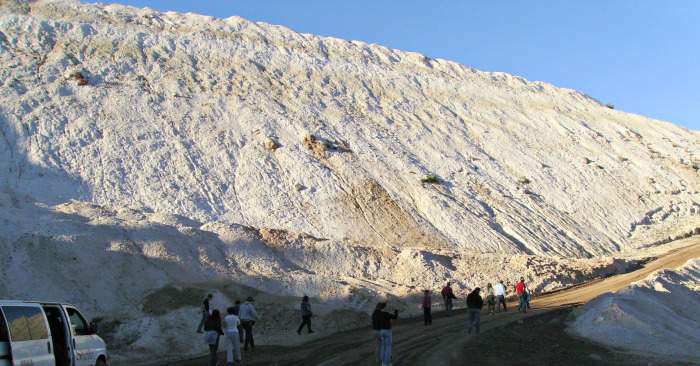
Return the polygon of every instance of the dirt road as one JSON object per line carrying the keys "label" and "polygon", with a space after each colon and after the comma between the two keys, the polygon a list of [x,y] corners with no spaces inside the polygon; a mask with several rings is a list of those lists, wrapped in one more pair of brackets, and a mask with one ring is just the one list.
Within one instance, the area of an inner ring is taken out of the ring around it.
{"label": "dirt road", "polygon": [[[432,326],[424,327],[420,318],[403,319],[395,323],[393,340],[394,365],[463,365],[465,347],[470,338],[465,332],[466,317],[463,312],[458,311],[449,316],[439,313],[434,318]],[[375,346],[372,330],[368,328],[360,328],[311,341],[303,345],[294,347],[259,347],[252,353],[243,353],[245,365],[334,365],[376,365]],[[636,271],[593,282],[562,291],[537,297],[532,302],[533,310],[524,315],[513,311],[491,315],[482,315],[482,332],[505,326],[516,321],[586,302],[603,293],[618,290],[633,282],[644,278],[654,271],[665,268],[676,268],[690,259],[700,257],[700,237],[686,239],[688,245],[670,252],[648,263],[642,268]],[[206,365],[206,358],[175,363],[176,366]],[[509,308],[515,308],[515,304],[510,304]]]}

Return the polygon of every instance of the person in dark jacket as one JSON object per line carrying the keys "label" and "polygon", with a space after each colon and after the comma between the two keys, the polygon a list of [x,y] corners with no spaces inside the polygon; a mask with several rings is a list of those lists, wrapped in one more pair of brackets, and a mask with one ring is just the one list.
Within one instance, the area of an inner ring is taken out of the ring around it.
{"label": "person in dark jacket", "polygon": [[312,315],[311,307],[308,296],[303,296],[300,308],[302,318],[302,322],[297,331],[300,336],[304,325],[306,325],[309,333],[314,333],[311,327],[311,319]]}
{"label": "person in dark jacket", "polygon": [[432,325],[432,300],[430,290],[424,290],[424,296],[422,302],[422,306],[424,317],[424,324],[425,326]]}
{"label": "person in dark jacket", "polygon": [[468,295],[466,300],[467,304],[468,312],[468,327],[467,331],[470,335],[473,327],[478,335],[480,331],[480,316],[481,310],[483,306],[483,300],[480,295],[480,288],[477,287]]}
{"label": "person in dark jacket", "polygon": [[[376,345],[375,350],[376,360],[375,364],[382,365],[381,352],[382,348],[381,347],[381,338],[380,329],[378,328],[378,324],[375,320],[373,315],[372,318],[372,325],[375,343]],[[381,302],[376,305],[374,312],[382,310],[384,305],[382,302]]]}
{"label": "person in dark jacket", "polygon": [[197,333],[203,333],[202,328],[207,319],[209,318],[210,314],[210,301],[212,300],[213,296],[212,294],[208,294],[204,299],[202,303],[200,308],[200,312],[201,316],[199,324],[197,328]]}
{"label": "person in dark jacket", "polygon": [[380,345],[380,358],[382,366],[388,366],[391,364],[392,356],[392,338],[391,319],[398,319],[398,310],[394,310],[393,314],[385,311],[386,303],[383,302],[378,304],[372,316],[373,329],[378,330],[381,342]]}
{"label": "person in dark jacket", "polygon": [[212,315],[208,317],[204,325],[204,341],[208,344],[210,352],[209,366],[217,366],[217,354],[220,336],[224,334],[222,327],[222,323],[220,313],[217,309],[212,311]]}

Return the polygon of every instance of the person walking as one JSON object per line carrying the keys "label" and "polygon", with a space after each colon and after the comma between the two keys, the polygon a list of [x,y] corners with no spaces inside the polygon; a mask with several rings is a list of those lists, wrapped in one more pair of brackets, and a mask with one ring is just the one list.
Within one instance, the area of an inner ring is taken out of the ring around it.
{"label": "person walking", "polygon": [[457,299],[451,287],[451,283],[447,282],[446,286],[442,289],[441,294],[442,295],[445,306],[446,311],[449,313],[453,308],[453,299]]}
{"label": "person walking", "polygon": [[495,296],[494,289],[491,283],[487,284],[486,294],[486,298],[488,314],[490,315],[494,314],[495,310],[495,305],[496,301]]}
{"label": "person walking", "polygon": [[431,312],[432,302],[430,291],[431,290],[424,290],[424,296],[422,302],[422,306],[424,318],[424,326],[432,325],[432,316]]}
{"label": "person walking", "polygon": [[375,364],[382,365],[382,356],[381,337],[379,325],[374,316],[374,313],[383,309],[383,303],[379,302],[375,307],[375,309],[371,318],[372,322],[372,326],[375,343],[376,344],[375,349],[376,360]]}
{"label": "person walking", "polygon": [[393,314],[385,311],[386,306],[386,302],[382,302],[377,305],[377,307],[372,315],[373,328],[379,330],[381,343],[380,348],[380,358],[382,366],[387,366],[391,365],[392,359],[392,338],[391,319],[398,319],[398,310],[394,310]]}
{"label": "person walking", "polygon": [[480,315],[483,305],[483,300],[480,294],[480,288],[476,287],[467,297],[466,300],[468,311],[468,324],[467,333],[471,335],[472,328],[475,328],[476,334],[480,334]]}
{"label": "person walking", "polygon": [[[233,314],[237,316],[239,316],[240,312],[241,301],[237,299],[234,304],[233,308],[234,312]],[[240,322],[239,321],[238,330],[241,345],[244,341],[244,331],[242,326]],[[240,321],[240,316],[239,319]]]}
{"label": "person walking", "polygon": [[231,350],[230,355],[227,351],[227,365],[232,365],[236,362],[242,362],[242,357],[240,347],[240,342],[239,329],[241,323],[239,317],[235,313],[235,307],[229,307],[227,310],[227,314],[224,318],[225,334]]}
{"label": "person walking", "polygon": [[515,287],[515,291],[518,296],[519,300],[519,311],[526,313],[527,309],[526,288],[525,282],[523,277],[521,277],[519,282],[517,283]]}
{"label": "person walking", "polygon": [[297,331],[298,334],[301,335],[302,330],[305,324],[306,325],[309,333],[314,333],[311,327],[311,319],[312,315],[311,307],[308,296],[304,295],[300,307],[302,319],[302,322]]}
{"label": "person walking", "polygon": [[532,307],[530,307],[531,296],[532,294],[529,288],[526,284],[525,289],[525,293],[526,307],[528,310]]}
{"label": "person walking", "polygon": [[240,307],[239,313],[239,317],[241,321],[242,326],[245,332],[244,351],[248,351],[249,346],[251,350],[254,349],[254,344],[253,327],[258,318],[257,312],[256,312],[254,304],[254,299],[249,296],[246,301]]}
{"label": "person walking", "polygon": [[217,366],[217,355],[219,343],[220,336],[224,334],[222,327],[222,323],[219,311],[217,310],[213,310],[212,313],[205,322],[204,327],[204,340],[206,344],[208,344],[210,353],[209,362],[209,366]]}
{"label": "person walking", "polygon": [[496,309],[499,313],[502,305],[504,313],[505,312],[507,311],[506,300],[505,302],[506,294],[506,288],[501,279],[498,284],[496,284],[494,288],[494,292],[496,297]]}
{"label": "person walking", "polygon": [[212,294],[208,294],[204,299],[201,305],[200,310],[200,315],[201,315],[199,324],[197,328],[197,333],[203,333],[202,329],[205,323],[209,317],[210,315],[210,301],[213,297],[213,295]]}

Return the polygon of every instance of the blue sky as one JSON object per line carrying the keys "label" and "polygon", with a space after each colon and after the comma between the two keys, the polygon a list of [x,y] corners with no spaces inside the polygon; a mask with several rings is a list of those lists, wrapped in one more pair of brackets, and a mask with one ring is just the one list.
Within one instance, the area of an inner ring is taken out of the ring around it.
{"label": "blue sky", "polygon": [[700,131],[700,0],[657,1],[653,0],[603,0],[577,1],[555,0],[524,1],[520,0],[481,1],[361,0],[344,1],[320,0],[231,0],[227,1],[139,0],[122,0],[114,2],[163,10],[188,11],[221,17],[238,15],[248,19],[287,26],[296,31],[382,44],[389,47],[420,52],[430,57],[450,59],[484,71],[501,71],[582,91],[605,103],[612,103],[619,109],[668,121]]}

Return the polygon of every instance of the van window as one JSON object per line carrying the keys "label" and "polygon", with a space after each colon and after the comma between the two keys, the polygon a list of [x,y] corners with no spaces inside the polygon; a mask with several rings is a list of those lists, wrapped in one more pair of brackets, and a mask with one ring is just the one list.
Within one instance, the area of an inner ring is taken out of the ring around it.
{"label": "van window", "polygon": [[10,336],[13,342],[19,342],[23,341],[48,339],[49,334],[44,315],[41,309],[37,307],[15,306],[2,307],[8,322]]}
{"label": "van window", "polygon": [[18,342],[31,340],[31,334],[30,336],[27,320],[22,307],[12,306],[7,307],[3,307],[3,311],[6,317],[10,335],[13,342]]}
{"label": "van window", "polygon": [[46,323],[45,317],[43,312],[41,308],[35,307],[26,307],[24,309],[28,324],[30,333],[32,340],[40,340],[49,338],[49,332]]}
{"label": "van window", "polygon": [[66,308],[67,312],[69,316],[72,328],[75,335],[89,335],[89,329],[87,323],[80,313],[76,309],[70,308]]}
{"label": "van window", "polygon": [[1,310],[0,313],[0,342],[7,342],[9,341],[9,337],[6,325],[4,316]]}

